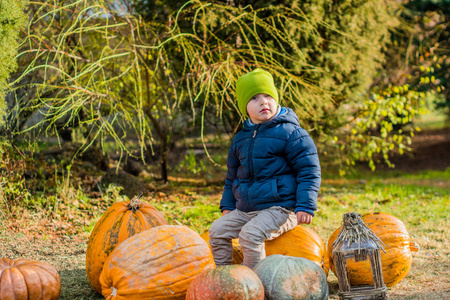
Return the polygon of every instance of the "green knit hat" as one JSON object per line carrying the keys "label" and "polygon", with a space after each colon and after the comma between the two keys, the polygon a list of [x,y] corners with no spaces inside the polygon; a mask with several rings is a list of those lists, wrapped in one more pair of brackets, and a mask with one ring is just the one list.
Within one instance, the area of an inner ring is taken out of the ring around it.
{"label": "green knit hat", "polygon": [[242,76],[237,80],[236,87],[236,91],[238,106],[241,113],[246,117],[248,117],[246,109],[248,103],[251,98],[255,95],[261,93],[267,94],[273,97],[273,98],[278,104],[279,100],[277,91],[275,87],[272,75],[268,72],[261,69],[255,69],[255,70],[246,74]]}

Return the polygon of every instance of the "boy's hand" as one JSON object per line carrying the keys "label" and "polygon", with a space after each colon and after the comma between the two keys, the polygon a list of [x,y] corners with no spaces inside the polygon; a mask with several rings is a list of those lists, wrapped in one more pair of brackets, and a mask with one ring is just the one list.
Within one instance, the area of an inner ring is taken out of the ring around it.
{"label": "boy's hand", "polygon": [[312,221],[313,216],[310,214],[306,212],[301,211],[297,211],[299,212],[296,212],[297,220],[297,225],[302,224],[310,224]]}
{"label": "boy's hand", "polygon": [[231,210],[223,210],[222,215],[223,216],[231,212]]}

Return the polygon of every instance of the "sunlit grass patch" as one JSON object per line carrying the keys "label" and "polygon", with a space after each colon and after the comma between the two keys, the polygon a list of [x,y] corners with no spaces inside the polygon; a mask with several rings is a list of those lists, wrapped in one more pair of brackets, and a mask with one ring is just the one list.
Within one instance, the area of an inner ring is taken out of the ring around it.
{"label": "sunlit grass patch", "polygon": [[200,234],[208,230],[213,221],[221,216],[219,205],[220,195],[218,194],[207,196],[194,193],[190,195],[190,197],[182,199],[182,198],[175,196],[175,200],[156,203],[152,203],[152,205],[162,212],[171,225],[186,225]]}
{"label": "sunlit grass patch", "polygon": [[414,123],[414,125],[419,127],[420,129],[425,130],[433,130],[445,128],[449,126],[449,122],[448,117],[443,109],[439,110],[435,109],[431,109],[429,113],[427,114],[421,115]]}
{"label": "sunlit grass patch", "polygon": [[320,223],[323,219],[326,223],[335,222],[337,228],[340,221],[340,216],[345,213],[351,211],[363,213],[381,211],[391,214],[399,218],[408,226],[419,226],[429,222],[441,222],[438,220],[445,220],[448,216],[448,210],[450,189],[431,186],[425,186],[412,184],[390,183],[384,183],[377,180],[372,180],[365,182],[358,182],[351,181],[347,184],[343,184],[339,186],[324,184],[321,189],[321,196],[318,201],[319,212],[317,220]]}

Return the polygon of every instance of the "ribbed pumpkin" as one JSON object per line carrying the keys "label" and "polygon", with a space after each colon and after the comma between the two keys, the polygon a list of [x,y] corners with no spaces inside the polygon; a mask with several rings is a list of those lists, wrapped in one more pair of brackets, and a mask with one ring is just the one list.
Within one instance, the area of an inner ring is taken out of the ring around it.
{"label": "ribbed pumpkin", "polygon": [[253,269],[263,283],[265,295],[265,299],[270,300],[290,299],[297,300],[307,299],[310,300],[324,300],[328,299],[328,288],[327,277],[323,269],[313,262],[305,258],[280,255],[276,254],[267,257],[259,262]]}
{"label": "ribbed pumpkin", "polygon": [[[243,261],[243,255],[242,246],[239,244],[238,239],[234,239],[232,240],[233,252],[233,259],[232,264],[241,264]],[[208,231],[201,234],[201,236],[207,243],[210,248],[211,248],[210,244],[209,243],[209,233]]]}
{"label": "ribbed pumpkin", "polygon": [[126,239],[144,230],[161,225],[169,224],[162,214],[155,208],[146,202],[141,201],[136,197],[127,202],[119,202],[112,205],[96,224],[89,238],[86,256],[86,270],[88,279],[93,289],[101,294],[101,287],[99,279],[104,263],[111,252],[122,242]]}
{"label": "ribbed pumpkin", "polygon": [[56,269],[47,263],[32,260],[22,259],[13,260],[6,258],[2,258],[0,261],[0,300],[7,300],[31,299],[36,300],[55,300],[59,298],[61,287],[60,278]]}
{"label": "ribbed pumpkin", "polygon": [[197,233],[185,226],[171,225],[162,225],[147,230],[130,237],[119,245],[110,255],[104,265],[100,278],[103,296],[107,299],[185,299],[187,289],[196,276],[204,271],[215,267],[211,251],[206,243]]}
{"label": "ribbed pumpkin", "polygon": [[329,257],[324,242],[314,230],[304,226],[298,225],[294,229],[283,234],[275,239],[265,242],[266,255],[269,256],[275,254],[279,254],[288,256],[301,257],[311,260],[322,268],[327,276],[328,275],[329,267]]}
{"label": "ribbed pumpkin", "polygon": [[[379,212],[363,214],[362,217],[363,221],[380,239],[385,245],[386,254],[381,250],[381,258],[384,283],[389,287],[395,285],[407,275],[411,267],[412,261],[412,251],[418,251],[418,247],[415,243],[411,241],[410,237],[403,222],[390,214]],[[370,264],[368,261],[356,262],[348,259],[347,263],[351,285],[358,285],[373,284]],[[328,241],[327,248],[330,258],[330,265],[333,272],[336,273],[334,264],[332,258],[332,245],[343,227],[339,227],[330,237]]]}
{"label": "ribbed pumpkin", "polygon": [[[307,227],[298,225],[292,230],[287,232],[280,236],[272,240],[265,242],[265,247],[266,255],[269,256],[274,254],[278,254],[297,257],[304,257],[316,263],[323,268],[324,272],[328,275],[329,267],[329,257],[324,242],[316,232]],[[232,240],[233,250],[233,264],[241,264],[243,261],[243,252],[242,247],[239,243],[237,238]],[[203,239],[209,243],[209,236],[207,231],[201,235]]]}
{"label": "ribbed pumpkin", "polygon": [[214,269],[210,269],[203,272],[196,277],[190,285],[187,292],[186,300],[214,300],[218,299],[227,300],[245,300],[249,299],[254,300],[264,300],[264,288],[262,283],[258,276],[250,269],[241,265],[229,265],[227,266],[219,266]]}

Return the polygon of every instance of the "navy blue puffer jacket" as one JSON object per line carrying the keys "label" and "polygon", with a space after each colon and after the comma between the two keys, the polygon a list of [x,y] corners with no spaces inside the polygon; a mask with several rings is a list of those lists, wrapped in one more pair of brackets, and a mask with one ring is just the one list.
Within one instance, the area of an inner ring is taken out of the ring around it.
{"label": "navy blue puffer jacket", "polygon": [[245,212],[260,210],[274,206],[281,206],[294,211],[303,211],[313,215],[318,206],[316,202],[321,180],[321,173],[319,161],[315,144],[306,131],[300,127],[296,114],[290,108],[282,108],[280,114],[266,122],[258,124],[253,124],[248,120],[244,123],[244,127],[234,138],[228,154],[227,165],[228,170],[220,206],[221,210],[231,210],[238,209]]}

